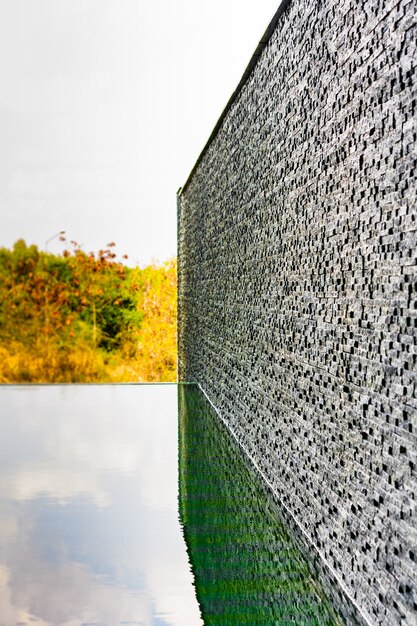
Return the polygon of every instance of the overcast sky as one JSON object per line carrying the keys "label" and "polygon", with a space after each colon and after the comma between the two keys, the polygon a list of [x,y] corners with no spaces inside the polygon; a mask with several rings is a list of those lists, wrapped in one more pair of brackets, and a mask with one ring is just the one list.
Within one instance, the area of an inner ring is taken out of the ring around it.
{"label": "overcast sky", "polygon": [[[176,0],[0,0],[0,245],[11,246],[19,237],[43,247],[48,238],[63,228],[88,251],[96,250],[114,239],[120,254],[128,253],[131,264],[167,259],[176,253],[176,191],[183,184],[227,101],[237,84],[258,42],[279,4],[278,0]],[[63,247],[57,239],[49,244],[49,250],[59,252]]]}

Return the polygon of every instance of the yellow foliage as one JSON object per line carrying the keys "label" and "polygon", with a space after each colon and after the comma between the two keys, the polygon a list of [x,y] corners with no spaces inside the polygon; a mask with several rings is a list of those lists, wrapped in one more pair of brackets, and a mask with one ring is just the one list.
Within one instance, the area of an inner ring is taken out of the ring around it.
{"label": "yellow foliage", "polygon": [[73,254],[67,252],[61,257],[39,252],[35,246],[28,247],[20,240],[11,251],[0,247],[0,383],[29,382],[33,383],[84,382],[175,382],[177,377],[177,267],[175,259],[160,266],[154,265],[144,268],[126,268],[112,259],[115,255],[107,250],[101,251],[96,259],[93,254],[85,255],[77,246]]}
{"label": "yellow foliage", "polygon": [[106,367],[102,355],[88,346],[59,349],[55,344],[38,344],[33,350],[17,342],[13,341],[0,347],[0,383],[22,383],[97,382],[106,379]]}
{"label": "yellow foliage", "polygon": [[160,267],[151,266],[143,270],[142,278],[144,287],[139,298],[139,307],[146,313],[139,333],[135,359],[140,380],[156,382],[173,382],[177,380],[177,264],[175,259]]}

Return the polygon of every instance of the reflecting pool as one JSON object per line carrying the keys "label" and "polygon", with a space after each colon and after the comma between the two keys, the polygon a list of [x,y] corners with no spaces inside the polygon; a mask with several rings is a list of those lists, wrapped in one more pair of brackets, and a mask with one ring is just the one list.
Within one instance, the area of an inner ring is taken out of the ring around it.
{"label": "reflecting pool", "polygon": [[26,624],[48,626],[111,626],[120,625],[191,626],[202,624],[178,515],[177,389],[175,385],[68,386],[0,386],[0,624],[7,626]]}
{"label": "reflecting pool", "polygon": [[193,386],[179,386],[180,443],[180,512],[195,578],[196,593],[206,625],[229,626],[306,625],[327,626],[345,623],[337,616],[320,584],[312,573],[310,565],[295,545],[270,495],[263,487],[256,472],[250,467],[237,444],[199,389]]}
{"label": "reflecting pool", "polygon": [[290,624],[326,626],[341,624],[311,570],[291,539],[267,492],[199,388],[191,385],[61,385],[50,386],[0,386],[0,626],[32,625],[43,626],[198,626],[202,624],[224,626],[286,626]]}

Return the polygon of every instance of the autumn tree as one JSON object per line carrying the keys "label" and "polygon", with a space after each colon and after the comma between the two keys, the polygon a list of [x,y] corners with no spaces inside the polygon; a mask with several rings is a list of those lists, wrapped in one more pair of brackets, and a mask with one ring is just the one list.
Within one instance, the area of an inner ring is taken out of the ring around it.
{"label": "autumn tree", "polygon": [[96,254],[84,252],[74,240],[62,256],[39,251],[36,246],[28,246],[20,239],[11,250],[0,248],[0,382],[18,382],[169,381],[176,380],[176,261],[146,268],[130,268],[117,259],[113,242]]}

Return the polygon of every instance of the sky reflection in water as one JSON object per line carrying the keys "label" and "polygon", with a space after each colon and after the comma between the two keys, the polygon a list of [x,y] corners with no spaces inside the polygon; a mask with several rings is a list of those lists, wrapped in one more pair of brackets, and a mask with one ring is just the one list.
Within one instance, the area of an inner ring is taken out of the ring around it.
{"label": "sky reflection in water", "polygon": [[197,626],[201,621],[178,517],[177,492],[177,386],[62,386],[0,387],[0,625],[33,624],[44,626],[114,625]]}

